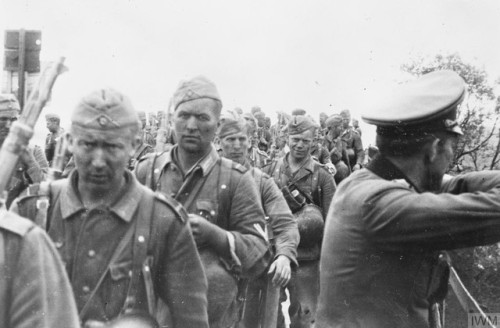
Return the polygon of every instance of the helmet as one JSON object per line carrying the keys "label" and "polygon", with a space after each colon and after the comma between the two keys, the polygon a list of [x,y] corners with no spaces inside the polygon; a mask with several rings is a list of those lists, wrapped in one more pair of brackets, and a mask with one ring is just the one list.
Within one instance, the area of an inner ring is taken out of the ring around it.
{"label": "helmet", "polygon": [[300,242],[299,247],[311,247],[317,244],[321,243],[323,235],[324,223],[321,209],[317,206],[312,204],[307,204],[300,210],[294,214],[297,219],[299,234],[300,232]]}

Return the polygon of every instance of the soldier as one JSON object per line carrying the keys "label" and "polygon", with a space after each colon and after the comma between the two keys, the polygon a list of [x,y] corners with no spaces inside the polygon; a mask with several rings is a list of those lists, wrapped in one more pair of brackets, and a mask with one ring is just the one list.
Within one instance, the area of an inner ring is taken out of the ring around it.
{"label": "soldier", "polygon": [[178,143],[168,152],[152,156],[138,163],[136,174],[141,182],[168,195],[172,195],[185,207],[189,214],[189,221],[203,261],[209,284],[208,301],[210,327],[232,327],[238,320],[238,312],[242,294],[238,295],[238,278],[255,278],[263,272],[269,263],[271,256],[263,229],[265,223],[263,210],[260,204],[258,193],[255,183],[244,167],[224,158],[220,158],[212,142],[215,136],[222,106],[218,92],[214,83],[204,77],[200,76],[180,83],[174,94],[171,102],[174,113],[173,124]]}
{"label": "soldier", "polygon": [[[13,200],[30,184],[40,182],[45,178],[48,171],[48,164],[43,151],[39,146],[29,146],[21,155],[15,172],[11,178],[8,187],[8,194],[6,202],[7,209]],[[9,133],[12,122],[18,119],[20,108],[18,101],[13,95],[7,94],[0,94],[0,147],[3,143]]]}
{"label": "soldier", "polygon": [[144,111],[139,111],[138,113],[139,119],[141,123],[141,133],[140,137],[142,142],[149,145],[154,148],[155,146],[155,139],[152,134],[151,131],[151,126],[147,127],[147,122],[146,115]]}
{"label": "soldier", "polygon": [[288,125],[290,152],[283,158],[264,168],[265,172],[272,176],[282,191],[292,212],[297,216],[300,238],[300,243],[298,249],[298,256],[299,268],[292,274],[292,278],[288,286],[290,294],[290,306],[289,311],[292,325],[296,325],[308,327],[313,323],[316,307],[316,301],[319,290],[319,277],[318,266],[323,226],[323,221],[328,211],[330,203],[336,188],[332,175],[320,164],[311,158],[310,151],[317,126],[309,117],[299,115],[293,116]]}
{"label": "soldier", "polygon": [[50,133],[47,135],[45,145],[45,152],[46,160],[48,161],[48,165],[51,166],[54,155],[57,139],[61,137],[64,133],[64,129],[60,125],[60,117],[56,114],[49,113],[45,115],[46,122],[46,126]]}
{"label": "soldier", "polygon": [[42,214],[37,208],[40,197],[50,196],[50,210],[45,212],[48,232],[66,265],[75,296],[81,321],[88,327],[96,327],[123,314],[131,312],[155,313],[155,309],[168,307],[170,320],[164,316],[160,323],[168,322],[175,327],[208,327],[206,291],[207,283],[191,232],[187,222],[187,216],[180,205],[172,199],[155,193],[138,183],[133,174],[125,169],[138,141],[137,136],[140,128],[137,115],[127,97],[112,89],[103,89],[92,93],[82,99],[73,111],[71,118],[71,130],[68,136],[69,147],[72,152],[76,168],[67,179],[51,183],[48,194],[41,194],[41,189],[33,186],[27,196],[20,198],[14,209],[24,216],[34,220]]}
{"label": "soldier", "polygon": [[135,149],[134,153],[129,161],[128,168],[129,170],[133,171],[138,161],[144,156],[149,153],[155,152],[152,146],[144,142],[143,143],[142,135],[143,135],[142,131],[139,131],[138,138],[138,143]]}
{"label": "soldier", "polygon": [[249,113],[246,113],[242,115],[248,126],[248,130],[250,138],[249,148],[247,152],[247,156],[251,166],[254,167],[261,168],[269,163],[270,159],[266,152],[260,149],[259,148],[260,139],[259,136],[259,129],[257,121],[253,115]]}
{"label": "soldier", "polygon": [[336,173],[336,167],[332,164],[329,151],[323,146],[323,142],[318,128],[315,133],[315,137],[312,144],[310,153],[312,158],[317,161],[321,164],[325,166],[334,177]]}
{"label": "soldier", "polygon": [[353,118],[352,121],[352,127],[354,130],[354,131],[358,133],[361,138],[362,135],[362,131],[359,125],[359,121],[357,119]]}
{"label": "soldier", "polygon": [[258,145],[258,149],[259,149],[265,152],[267,151],[268,147],[271,142],[271,133],[267,127],[266,126],[266,118],[265,114],[261,111],[259,111],[254,114],[254,116],[257,122],[257,129]]}
{"label": "soldier", "polygon": [[331,160],[335,167],[336,168],[335,181],[338,184],[347,177],[350,173],[349,156],[348,158],[347,152],[346,145],[340,137],[342,132],[342,118],[338,115],[334,114],[326,120],[325,125],[328,131],[323,140],[323,146],[329,150]]}
{"label": "soldier", "polygon": [[44,231],[36,226],[31,222],[12,213],[0,210],[0,299],[2,303],[0,307],[0,326],[12,328],[31,327],[61,327],[76,328],[80,327],[75,303],[72,291],[62,263],[54,246]]}
{"label": "soldier", "polygon": [[446,294],[448,279],[446,257],[439,254],[440,250],[490,244],[500,241],[500,171],[475,172],[454,177],[443,177],[450,166],[461,130],[457,121],[457,111],[466,91],[465,82],[453,71],[437,71],[422,76],[398,87],[394,94],[384,97],[388,101],[379,104],[362,117],[366,122],[377,126],[377,143],[380,153],[366,168],[354,173],[339,186],[326,222],[321,261],[321,288],[316,327],[429,327],[432,303],[439,303]]}
{"label": "soldier", "polygon": [[[273,180],[259,169],[251,166],[247,156],[249,140],[247,125],[243,119],[227,118],[221,121],[219,136],[221,141],[222,155],[246,167],[256,183],[265,214],[270,220],[269,224],[274,240],[274,259],[267,273],[272,276],[272,282],[278,286],[285,287],[291,278],[291,264],[297,266],[296,258],[299,235],[296,220],[292,214],[281,192]],[[264,300],[265,290],[267,284],[264,276],[257,280],[250,282],[247,291],[245,306],[241,328],[259,327],[259,322],[263,314],[259,312],[259,308]]]}
{"label": "soldier", "polygon": [[328,115],[326,113],[322,112],[319,114],[319,118],[320,130],[323,131],[326,129],[326,125],[325,124],[328,117]]}
{"label": "soldier", "polygon": [[341,140],[345,143],[350,165],[351,171],[359,170],[362,166],[364,161],[364,150],[360,134],[358,134],[350,124],[351,116],[350,111],[346,109],[346,110],[341,111],[340,116],[342,117],[343,127],[343,131],[341,135]]}

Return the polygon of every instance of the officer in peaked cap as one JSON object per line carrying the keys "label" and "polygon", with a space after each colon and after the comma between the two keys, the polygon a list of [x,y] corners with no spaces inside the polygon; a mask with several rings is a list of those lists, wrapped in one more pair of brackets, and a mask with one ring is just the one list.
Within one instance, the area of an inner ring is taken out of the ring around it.
{"label": "officer in peaked cap", "polygon": [[264,168],[264,172],[273,177],[278,186],[282,191],[292,213],[296,216],[300,235],[300,242],[298,248],[298,269],[292,274],[292,278],[288,286],[290,294],[290,305],[289,310],[291,326],[296,326],[306,323],[308,327],[314,321],[319,282],[318,264],[319,260],[319,253],[325,219],[336,187],[333,177],[324,166],[312,159],[310,152],[314,141],[315,133],[319,126],[310,117],[302,115],[295,115],[288,124],[290,153]]}
{"label": "officer in peaked cap", "polygon": [[393,93],[385,97],[386,101],[371,108],[361,117],[367,122],[377,126],[377,146],[381,152],[365,168],[355,172],[340,184],[327,218],[320,265],[321,287],[316,327],[429,327],[429,321],[436,316],[437,304],[445,297],[448,280],[447,256],[439,252],[444,250],[490,244],[500,241],[500,171],[475,172],[443,179],[451,164],[458,139],[462,133],[457,117],[458,109],[466,91],[466,86],[462,78],[452,71],[435,71],[398,86]]}
{"label": "officer in peaked cap", "polygon": [[[51,185],[51,204],[47,219],[50,224],[48,233],[55,242],[66,266],[67,271],[72,273],[70,279],[80,315],[80,320],[88,327],[104,326],[103,322],[114,319],[122,313],[136,311],[148,314],[151,307],[160,304],[167,306],[171,315],[170,319],[156,317],[161,325],[167,324],[182,327],[208,327],[206,300],[207,283],[193,237],[187,223],[187,215],[174,199],[154,193],[140,184],[126,167],[137,143],[140,125],[137,114],[128,98],[116,90],[101,89],[87,95],[78,103],[71,116],[71,127],[68,137],[69,147],[72,152],[76,168],[67,179],[59,180]],[[37,201],[41,196],[34,187],[29,195],[19,200],[14,209],[25,216],[37,213]],[[156,295],[153,305],[146,295]],[[148,271],[151,276],[140,273]]]}

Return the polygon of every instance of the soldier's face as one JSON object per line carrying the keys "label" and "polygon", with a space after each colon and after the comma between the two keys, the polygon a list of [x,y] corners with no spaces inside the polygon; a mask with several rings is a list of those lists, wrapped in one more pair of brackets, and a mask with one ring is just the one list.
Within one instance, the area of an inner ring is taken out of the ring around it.
{"label": "soldier's face", "polygon": [[233,134],[227,136],[221,140],[221,144],[223,156],[237,162],[242,163],[245,159],[247,154],[247,150],[249,147],[249,140],[246,134],[242,132]]}
{"label": "soldier's face", "polygon": [[1,113],[3,114],[0,114],[0,143],[4,143],[3,142],[9,133],[12,123],[17,120],[17,115],[13,115],[5,113]]}
{"label": "soldier's face", "polygon": [[131,135],[129,129],[109,130],[93,130],[76,127],[72,127],[69,139],[69,149],[73,154],[77,171],[79,175],[79,182],[89,186],[91,190],[111,190],[119,186],[124,176],[124,172],[138,142],[137,137]]}
{"label": "soldier's face", "polygon": [[309,155],[313,141],[314,134],[312,130],[308,130],[300,134],[289,135],[290,156],[298,160],[303,159]]}
{"label": "soldier's face", "polygon": [[333,126],[329,127],[330,132],[333,138],[337,138],[341,133],[342,131],[342,127],[339,125],[335,125],[337,126]]}
{"label": "soldier's face", "polygon": [[52,120],[47,120],[46,122],[46,126],[49,131],[52,132],[56,132],[58,128],[58,123]]}
{"label": "soldier's face", "polygon": [[197,153],[204,154],[210,147],[211,143],[214,139],[218,124],[219,114],[218,106],[217,102],[211,99],[202,98],[182,103],[175,112],[174,117],[174,129],[178,142],[179,148],[189,153]]}

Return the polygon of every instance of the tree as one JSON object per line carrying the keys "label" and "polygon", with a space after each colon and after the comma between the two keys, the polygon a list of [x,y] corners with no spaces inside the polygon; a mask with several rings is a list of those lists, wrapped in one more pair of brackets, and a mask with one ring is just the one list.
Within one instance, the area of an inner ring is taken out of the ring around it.
{"label": "tree", "polygon": [[498,115],[500,111],[500,97],[495,96],[495,85],[500,85],[500,77],[496,80],[494,85],[490,85],[486,71],[463,61],[457,53],[446,55],[437,55],[431,58],[421,57],[401,66],[402,70],[414,75],[422,75],[436,70],[449,69],[459,74],[466,81],[468,92],[466,98],[458,110],[460,125],[465,135],[460,139],[452,166],[453,171],[493,169],[498,168],[500,163],[500,146],[499,131],[497,131]]}

